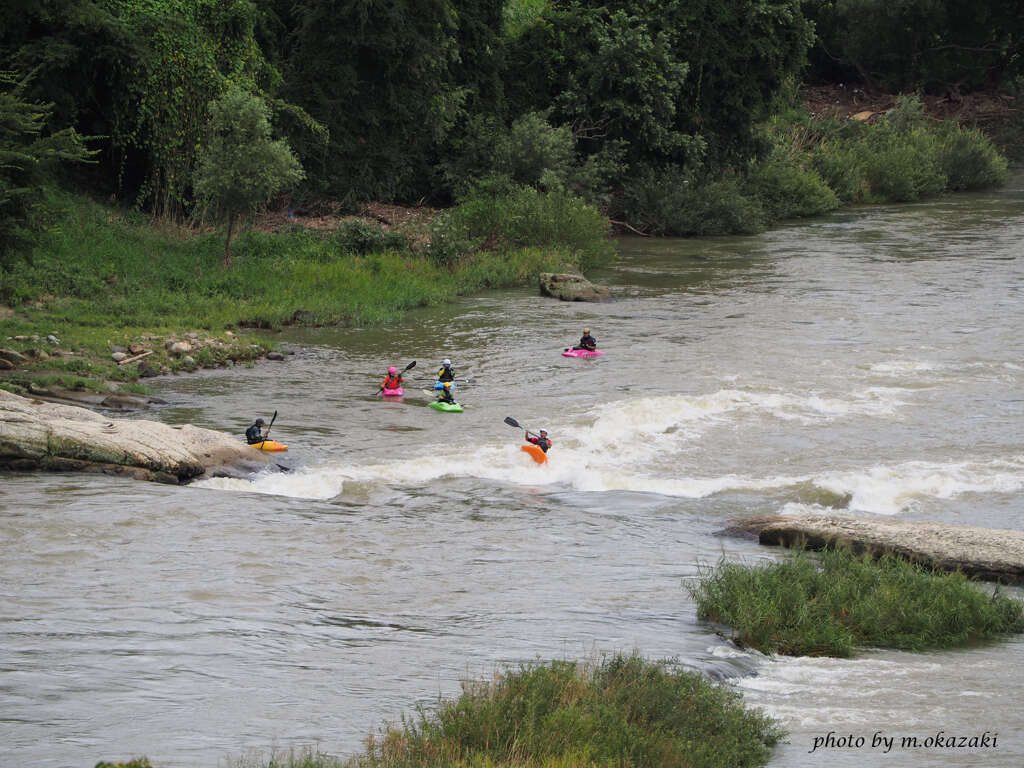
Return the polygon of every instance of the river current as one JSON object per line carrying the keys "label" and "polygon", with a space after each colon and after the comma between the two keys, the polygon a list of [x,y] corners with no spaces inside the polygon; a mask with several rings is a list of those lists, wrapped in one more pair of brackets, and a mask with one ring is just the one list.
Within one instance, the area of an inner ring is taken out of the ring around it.
{"label": "river current", "polygon": [[[790,737],[774,751],[772,766],[1019,766],[1024,764],[1024,640],[1019,638],[943,653],[862,652],[852,660],[770,658],[735,648],[698,619],[685,585],[701,567],[727,557],[752,562],[786,556],[783,551],[719,534],[732,518],[751,514],[820,511],[1020,529],[1024,521],[1024,177],[1017,176],[1007,189],[911,205],[850,210],[756,236],[691,240],[623,239],[619,262],[591,276],[612,288],[616,300],[602,304],[563,303],[540,297],[534,288],[486,293],[376,329],[294,329],[274,337],[295,351],[287,360],[157,380],[155,387],[168,404],[141,416],[241,433],[257,417],[279,412],[271,435],[291,446],[280,459],[291,471],[175,487],[88,475],[0,474],[0,765],[69,768],[145,755],[159,768],[216,767],[251,752],[308,745],[341,757],[358,752],[369,733],[508,665],[632,651],[706,672],[782,721]],[[455,364],[464,414],[439,413],[425,407],[430,377],[445,356]],[[519,450],[523,435],[503,422],[504,416],[552,434],[550,462],[540,467]],[[404,400],[385,403],[374,395],[385,367],[414,361]],[[588,326],[607,355],[590,361],[561,357]],[[938,734],[976,739],[973,746],[935,746]]]}

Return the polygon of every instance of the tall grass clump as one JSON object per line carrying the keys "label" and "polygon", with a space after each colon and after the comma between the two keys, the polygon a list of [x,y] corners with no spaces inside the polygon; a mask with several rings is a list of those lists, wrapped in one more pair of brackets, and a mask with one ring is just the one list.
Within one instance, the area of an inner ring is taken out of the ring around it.
{"label": "tall grass clump", "polygon": [[406,720],[369,739],[366,752],[353,758],[348,768],[577,768],[658,766],[662,768],[741,768],[766,764],[772,748],[784,734],[777,724],[762,713],[744,708],[737,692],[710,683],[697,673],[677,670],[665,662],[649,662],[638,657],[618,655],[593,664],[558,661],[508,671],[489,682],[465,683],[460,698],[441,703],[435,713],[420,712],[416,720]]}
{"label": "tall grass clump", "polygon": [[949,647],[1024,631],[1024,604],[995,590],[990,595],[959,573],[938,573],[887,553],[876,560],[869,554],[856,555],[847,547],[821,553],[820,561],[801,551],[781,562],[752,566],[723,561],[713,568],[705,568],[690,589],[700,618],[732,626],[735,643],[771,654],[849,657],[857,647],[877,647],[916,651]]}

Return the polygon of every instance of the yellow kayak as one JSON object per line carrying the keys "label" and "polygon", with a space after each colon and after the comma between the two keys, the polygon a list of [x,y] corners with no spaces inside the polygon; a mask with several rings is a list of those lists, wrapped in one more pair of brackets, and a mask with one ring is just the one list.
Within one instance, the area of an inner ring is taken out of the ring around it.
{"label": "yellow kayak", "polygon": [[287,451],[288,446],[277,441],[268,439],[257,443],[252,444],[253,447],[266,452],[278,452]]}

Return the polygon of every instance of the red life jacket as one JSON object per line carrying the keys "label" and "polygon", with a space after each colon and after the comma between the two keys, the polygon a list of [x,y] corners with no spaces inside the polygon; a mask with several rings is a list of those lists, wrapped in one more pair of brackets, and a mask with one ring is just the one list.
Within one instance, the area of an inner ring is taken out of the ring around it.
{"label": "red life jacket", "polygon": [[403,382],[403,378],[399,375],[393,376],[389,375],[383,382],[382,387],[386,389],[396,389],[400,387]]}

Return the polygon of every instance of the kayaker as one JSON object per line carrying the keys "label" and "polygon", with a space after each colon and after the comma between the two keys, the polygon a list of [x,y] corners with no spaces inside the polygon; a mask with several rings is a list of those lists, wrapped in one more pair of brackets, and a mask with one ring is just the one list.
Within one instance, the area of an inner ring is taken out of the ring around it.
{"label": "kayaker", "polygon": [[531,437],[530,435],[533,434],[529,430],[525,430],[525,437],[526,441],[538,446],[543,450],[545,454],[547,453],[552,444],[545,429],[541,429],[538,436]]}
{"label": "kayaker", "polygon": [[450,359],[443,359],[442,365],[437,374],[437,380],[443,383],[455,381],[455,374]]}
{"label": "kayaker", "polygon": [[262,428],[265,424],[265,421],[261,418],[257,418],[253,424],[246,430],[245,435],[248,444],[250,445],[262,442],[265,440],[265,434]]}
{"label": "kayaker", "polygon": [[387,375],[381,386],[382,388],[391,390],[396,389],[402,386],[404,382],[404,377],[397,371],[396,367],[392,366],[388,368]]}
{"label": "kayaker", "polygon": [[573,348],[579,350],[595,351],[597,347],[596,339],[590,335],[590,328],[585,328],[582,336],[578,345]]}
{"label": "kayaker", "polygon": [[449,381],[443,383],[442,389],[438,390],[437,398],[437,402],[452,404],[457,404],[451,392],[452,383]]}

